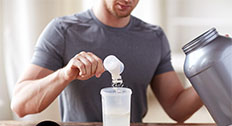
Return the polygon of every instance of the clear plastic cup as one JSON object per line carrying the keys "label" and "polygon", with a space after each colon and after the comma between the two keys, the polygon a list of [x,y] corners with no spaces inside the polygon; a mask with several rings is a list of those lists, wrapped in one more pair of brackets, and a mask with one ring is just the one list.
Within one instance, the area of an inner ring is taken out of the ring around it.
{"label": "clear plastic cup", "polygon": [[131,89],[123,87],[107,87],[109,88],[105,88],[101,89],[102,103],[103,121],[103,126],[130,126],[130,116],[131,100],[131,96],[132,92]]}

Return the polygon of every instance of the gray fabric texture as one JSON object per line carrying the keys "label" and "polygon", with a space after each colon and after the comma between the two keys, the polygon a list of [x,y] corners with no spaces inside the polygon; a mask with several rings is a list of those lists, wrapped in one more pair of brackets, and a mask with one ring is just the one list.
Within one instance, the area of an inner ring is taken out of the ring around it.
{"label": "gray fabric texture", "polygon": [[[171,63],[169,43],[164,33],[161,28],[144,22],[132,15],[128,25],[122,28],[114,28],[103,24],[96,18],[92,10],[89,10],[84,12],[68,16],[56,18],[50,22],[40,36],[36,45],[32,59],[32,63],[51,70],[55,71],[65,66],[69,61],[73,57],[81,51],[92,52],[103,60],[107,56],[112,54],[119,58],[124,63],[125,67],[122,77],[125,87],[132,88],[131,111],[131,122],[141,122],[147,111],[146,89],[154,76],[166,72],[174,70]],[[73,121],[78,122],[98,122],[102,121],[102,115],[100,89],[111,86],[111,76],[108,72],[104,72],[100,78],[93,77],[88,80],[83,81],[79,80],[75,80],[70,83],[59,96],[59,100],[62,120],[65,122]]]}

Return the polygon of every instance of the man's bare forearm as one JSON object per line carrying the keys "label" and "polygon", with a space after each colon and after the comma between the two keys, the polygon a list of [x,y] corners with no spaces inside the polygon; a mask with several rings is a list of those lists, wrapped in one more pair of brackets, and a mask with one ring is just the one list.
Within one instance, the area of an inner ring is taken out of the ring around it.
{"label": "man's bare forearm", "polygon": [[62,69],[59,70],[43,78],[35,80],[28,80],[22,81],[16,84],[14,92],[14,96],[11,105],[12,109],[21,117],[22,117],[28,114],[36,113],[40,112],[50,105],[55,99],[69,83],[69,81],[64,80],[61,74]]}
{"label": "man's bare forearm", "polygon": [[199,96],[197,94],[193,88],[194,87],[189,87],[191,88],[188,88],[182,91],[177,98],[177,99],[172,108],[175,116],[174,116],[178,122],[182,122],[186,120],[187,119],[203,105],[201,100]]}

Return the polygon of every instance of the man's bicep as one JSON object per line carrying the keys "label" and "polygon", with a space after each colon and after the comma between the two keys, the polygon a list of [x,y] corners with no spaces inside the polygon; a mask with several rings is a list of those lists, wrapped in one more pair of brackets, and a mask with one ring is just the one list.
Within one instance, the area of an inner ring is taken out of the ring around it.
{"label": "man's bicep", "polygon": [[34,64],[30,64],[20,78],[18,82],[19,83],[23,81],[30,80],[35,80],[43,78],[54,72],[55,71],[50,70],[46,68],[44,68]]}
{"label": "man's bicep", "polygon": [[151,83],[151,87],[156,96],[160,103],[164,108],[164,109],[168,109],[173,104],[180,93],[184,88],[181,83],[175,72],[176,71],[169,71],[171,72],[167,72],[160,74],[156,75],[153,79]]}

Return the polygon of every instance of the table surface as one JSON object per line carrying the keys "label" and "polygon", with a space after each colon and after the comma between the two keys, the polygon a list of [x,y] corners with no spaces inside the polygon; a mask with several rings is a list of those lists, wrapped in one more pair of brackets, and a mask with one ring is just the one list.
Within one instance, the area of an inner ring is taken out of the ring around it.
{"label": "table surface", "polygon": [[[212,123],[185,123],[181,124],[177,123],[131,123],[130,126],[216,126],[216,124]],[[35,122],[19,121],[0,121],[0,126],[37,126],[35,125],[39,122]],[[57,123],[61,125],[62,126],[102,126],[102,123],[100,122],[81,123],[77,122],[59,122]]]}

